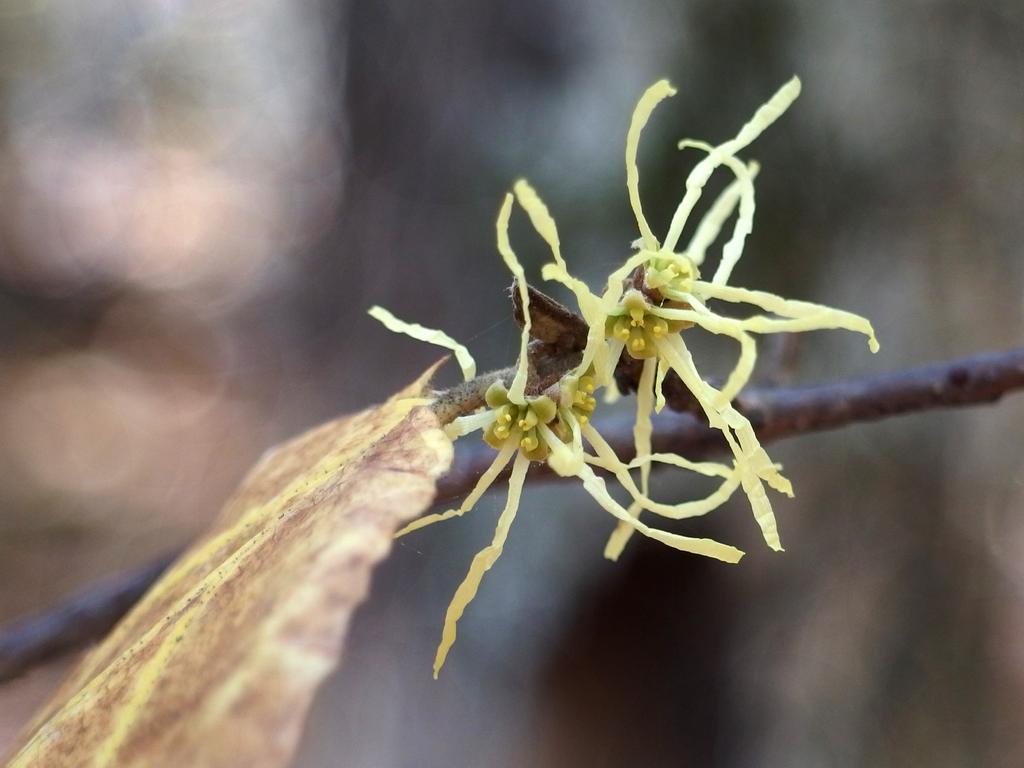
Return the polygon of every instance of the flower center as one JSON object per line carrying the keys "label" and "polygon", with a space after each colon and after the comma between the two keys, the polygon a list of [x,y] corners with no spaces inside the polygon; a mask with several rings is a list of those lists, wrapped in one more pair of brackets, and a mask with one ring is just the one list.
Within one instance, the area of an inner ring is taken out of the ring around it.
{"label": "flower center", "polygon": [[593,394],[595,390],[595,381],[592,375],[585,375],[580,377],[572,393],[571,408],[573,414],[581,425],[587,424],[596,408],[597,402]]}
{"label": "flower center", "polygon": [[654,314],[655,309],[638,290],[630,290],[623,298],[618,308],[606,321],[606,336],[623,342],[626,350],[632,357],[639,359],[649,358],[657,356],[657,341],[666,338],[669,334],[678,332],[687,327],[685,323],[666,320]]}
{"label": "flower center", "polygon": [[493,422],[484,434],[485,441],[494,448],[499,449],[513,439],[523,454],[533,461],[542,461],[548,456],[549,448],[540,433],[539,426],[549,424],[555,420],[558,408],[550,397],[526,398],[526,403],[520,404],[509,402],[506,389],[501,384],[494,384],[487,392],[486,401],[496,415]]}
{"label": "flower center", "polygon": [[656,290],[666,288],[673,291],[690,293],[693,288],[693,281],[699,277],[699,270],[687,256],[682,254],[674,254],[670,256],[653,257],[646,267],[645,274],[645,283],[647,287]]}

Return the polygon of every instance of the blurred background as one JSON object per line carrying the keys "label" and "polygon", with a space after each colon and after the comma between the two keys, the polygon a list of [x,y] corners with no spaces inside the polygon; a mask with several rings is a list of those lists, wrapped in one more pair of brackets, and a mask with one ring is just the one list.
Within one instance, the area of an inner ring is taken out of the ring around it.
{"label": "blurred background", "polygon": [[[631,109],[647,84],[668,76],[680,92],[656,112],[641,148],[641,183],[651,224],[664,231],[694,157],[673,148],[684,135],[722,142],[792,73],[803,77],[803,96],[744,156],[761,160],[756,227],[732,282],[850,309],[873,319],[883,346],[876,357],[852,334],[818,333],[801,338],[794,382],[824,381],[1021,344],[1024,324],[1024,8],[1018,0],[863,2],[677,0],[471,2],[222,0],[3,0],[0,24],[0,621],[17,617],[187,542],[205,526],[246,469],[268,446],[337,414],[367,406],[417,376],[437,352],[386,332],[364,314],[374,302],[468,342],[484,368],[511,363],[518,349],[492,226],[502,194],[519,175],[529,176],[558,219],[566,258],[592,282],[622,259],[636,233],[624,191],[623,144]],[[343,667],[319,694],[300,751],[298,766],[1019,766],[1024,755],[1024,397],[990,407],[926,414],[785,441],[773,447],[798,493],[776,504],[786,553],[767,551],[743,499],[678,531],[728,540],[750,553],[737,567],[683,555],[636,536],[617,565],[600,556],[613,522],[574,486],[532,485],[505,552],[460,625],[460,638],[438,683],[429,674],[444,611],[473,554],[489,540],[502,495],[489,496],[468,519],[405,538],[382,568],[353,626]],[[67,668],[67,660],[0,687],[0,752]],[[535,280],[546,253],[519,214],[512,240]],[[714,374],[734,351],[697,338],[698,362]],[[654,484],[663,499],[685,498],[701,488],[666,474]]]}

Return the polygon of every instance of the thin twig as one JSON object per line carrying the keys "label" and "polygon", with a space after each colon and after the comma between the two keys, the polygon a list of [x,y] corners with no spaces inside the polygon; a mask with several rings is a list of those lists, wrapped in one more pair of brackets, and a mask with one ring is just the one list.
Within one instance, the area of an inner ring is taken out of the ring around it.
{"label": "thin twig", "polygon": [[[828,384],[795,388],[751,388],[739,394],[734,405],[748,417],[762,442],[769,442],[793,435],[838,428],[852,423],[873,421],[907,413],[994,402],[1009,392],[1024,389],[1024,347],[1005,352],[982,354],[933,365]],[[655,452],[673,452],[695,459],[726,449],[721,433],[691,413],[663,413],[654,419],[653,448]],[[438,502],[463,496],[493,459],[493,451],[484,443],[472,443],[458,454],[456,463],[438,484]],[[633,457],[633,418],[627,413],[595,420],[595,426],[624,460]],[[538,465],[534,471],[542,475],[548,468]]]}
{"label": "thin twig", "polygon": [[33,667],[65,653],[84,647],[102,638],[138,601],[180,553],[174,551],[138,569],[121,573],[91,587],[49,611],[11,623],[0,629],[0,683],[16,677]]}
{"label": "thin twig", "polygon": [[[852,423],[872,421],[907,413],[993,402],[1010,392],[1024,389],[1024,347],[1006,352],[983,354],[939,364],[870,377],[801,388],[752,388],[737,397],[736,406],[746,414],[763,442],[810,432],[837,428]],[[59,607],[0,629],[0,681],[10,679],[53,656],[76,649],[102,638],[158,577],[174,557],[164,557],[147,567],[117,576],[92,588]],[[720,434],[689,413],[664,413],[655,419],[654,450],[675,452],[695,458],[723,449]],[[464,495],[494,458],[493,450],[479,441],[461,441],[454,467],[438,483],[437,501],[447,501]],[[633,420],[624,414],[595,420],[595,426],[624,459],[632,452]],[[545,465],[534,467],[539,476],[546,470]]]}

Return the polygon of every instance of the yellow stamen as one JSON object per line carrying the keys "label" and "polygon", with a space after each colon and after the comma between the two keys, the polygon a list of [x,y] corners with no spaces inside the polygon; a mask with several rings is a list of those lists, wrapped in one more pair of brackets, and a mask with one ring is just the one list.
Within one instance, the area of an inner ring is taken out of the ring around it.
{"label": "yellow stamen", "polygon": [[539,445],[539,441],[533,434],[523,436],[520,442],[520,447],[525,451],[534,451]]}

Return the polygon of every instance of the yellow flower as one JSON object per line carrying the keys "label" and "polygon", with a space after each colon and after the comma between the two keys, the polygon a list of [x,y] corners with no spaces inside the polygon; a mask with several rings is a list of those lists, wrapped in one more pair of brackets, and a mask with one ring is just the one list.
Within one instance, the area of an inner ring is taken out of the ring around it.
{"label": "yellow flower", "polygon": [[[415,520],[395,535],[401,536],[430,524],[466,514],[512,461],[507,500],[491,543],[477,554],[448,608],[434,666],[436,678],[456,637],[457,622],[476,593],[483,577],[500,556],[516,514],[530,461],[545,461],[558,475],[576,477],[599,505],[619,521],[604,554],[616,560],[634,530],[680,550],[737,563],[743,552],[716,541],[682,536],[651,528],[638,519],[645,510],[673,520],[703,515],[723,504],[741,486],[770,548],[781,549],[774,516],[764,485],[792,496],[792,488],[760,445],[749,420],[731,404],[750,377],[757,357],[753,334],[842,328],[866,334],[873,352],[879,348],[868,320],[833,308],[726,285],[753,224],[755,163],[745,164],[735,156],[783,113],[799,94],[800,82],[794,77],[754,114],[733,139],[716,146],[693,140],[680,141],[680,148],[696,148],[706,154],[688,175],[685,194],[673,217],[664,242],[659,242],[644,216],[640,199],[637,150],[641,133],[656,105],[675,91],[666,80],[649,87],[636,106],[626,140],[627,188],[640,233],[634,252],[610,276],[599,294],[571,274],[561,253],[558,229],[544,202],[524,179],[517,182],[504,200],[497,219],[497,248],[516,280],[524,320],[516,369],[509,385],[499,382],[486,391],[486,407],[451,420],[445,431],[453,440],[477,430],[498,454],[459,507]],[[587,342],[576,367],[541,393],[531,381],[527,350],[532,325],[525,274],[508,241],[508,223],[516,199],[552,252],[553,261],[543,267],[543,278],[561,283],[573,292],[588,329]],[[678,455],[652,453],[652,414],[664,407],[663,381],[672,370],[693,394],[712,428],[720,430],[733,455],[732,463],[695,462]],[[635,460],[623,463],[591,423],[601,387],[614,396],[614,370],[623,354],[642,360],[634,426]],[[698,372],[682,336],[694,326],[735,340],[740,348],[739,359],[720,391],[706,382]],[[653,463],[668,464],[721,481],[707,497],[674,504],[657,503],[649,496],[649,473]],[[469,351],[446,334],[402,321],[377,306],[369,311],[390,329],[453,350],[468,381],[476,371]],[[711,173],[724,164],[735,176],[695,228],[687,247],[677,253],[679,239]],[[737,208],[736,222],[711,281],[702,280],[701,271],[707,252]],[[751,304],[771,314],[738,319],[719,315],[707,305],[714,300]],[[631,498],[627,509],[614,499],[593,467],[609,473]]]}
{"label": "yellow flower", "polygon": [[[457,636],[457,623],[476,594],[483,577],[501,555],[509,531],[517,513],[529,464],[533,461],[545,461],[557,475],[577,477],[599,505],[623,525],[677,549],[713,557],[729,562],[737,562],[743,553],[733,547],[707,539],[688,537],[650,528],[612,498],[603,480],[590,467],[592,463],[629,481],[628,467],[621,463],[589,422],[598,402],[593,395],[598,383],[593,368],[568,373],[545,393],[526,395],[529,372],[527,349],[531,324],[525,276],[508,240],[508,225],[514,197],[507,194],[497,219],[497,249],[518,282],[524,319],[519,359],[513,380],[507,389],[501,382],[491,385],[485,396],[486,408],[455,419],[446,426],[446,432],[453,440],[475,431],[482,431],[485,440],[498,454],[459,507],[419,518],[396,533],[400,537],[425,526],[460,516],[471,510],[511,461],[512,467],[506,504],[498,522],[492,542],[475,556],[468,572],[449,603],[434,666],[434,677],[438,675]],[[402,321],[381,307],[372,307],[369,313],[389,329],[453,350],[467,380],[471,378],[476,366],[468,350],[445,333]],[[647,508],[669,517],[679,518],[691,515],[692,505],[660,505],[650,502]],[[587,456],[583,446],[584,434],[600,445],[604,457]],[[607,381],[615,363],[604,359]]]}
{"label": "yellow flower", "polygon": [[[648,477],[651,460],[650,413],[664,406],[662,383],[670,370],[676,373],[701,405],[711,426],[720,430],[733,453],[735,469],[768,546],[781,550],[774,514],[763,484],[792,496],[792,487],[761,447],[748,420],[731,403],[749,379],[756,361],[756,347],[752,334],[842,328],[866,334],[873,353],[879,348],[869,321],[854,314],[811,303],[787,300],[770,293],[727,286],[727,282],[741,255],[754,218],[754,182],[759,166],[738,161],[735,154],[751,143],[788,108],[800,93],[800,80],[793,78],[759,109],[734,138],[717,146],[694,140],[681,140],[679,148],[695,148],[707,153],[687,177],[684,196],[672,218],[664,242],[659,242],[644,216],[639,193],[639,173],[636,160],[640,136],[656,105],[676,92],[666,80],[656,83],[643,94],[634,111],[626,141],[627,190],[640,233],[636,251],[609,279],[600,297],[571,275],[561,254],[553,220],[537,194],[523,181],[515,187],[539,232],[549,243],[555,260],[544,267],[544,278],[562,283],[575,293],[591,332],[581,367],[603,359],[601,384],[606,386],[622,351],[644,361],[637,399],[637,419],[634,434],[641,481],[639,490],[626,486],[634,498],[631,514],[649,508]],[[740,358],[720,391],[701,378],[681,334],[693,325],[733,339],[740,344]],[[686,249],[676,252],[679,239],[713,171],[724,164],[736,177],[699,223]],[[699,279],[706,252],[738,205],[738,215],[731,238],[725,244],[719,264],[710,282]],[[751,304],[776,316],[757,315],[742,319],[721,316],[707,306],[710,299]],[[607,545],[606,556],[616,559],[633,531],[628,524],[620,524]]]}

